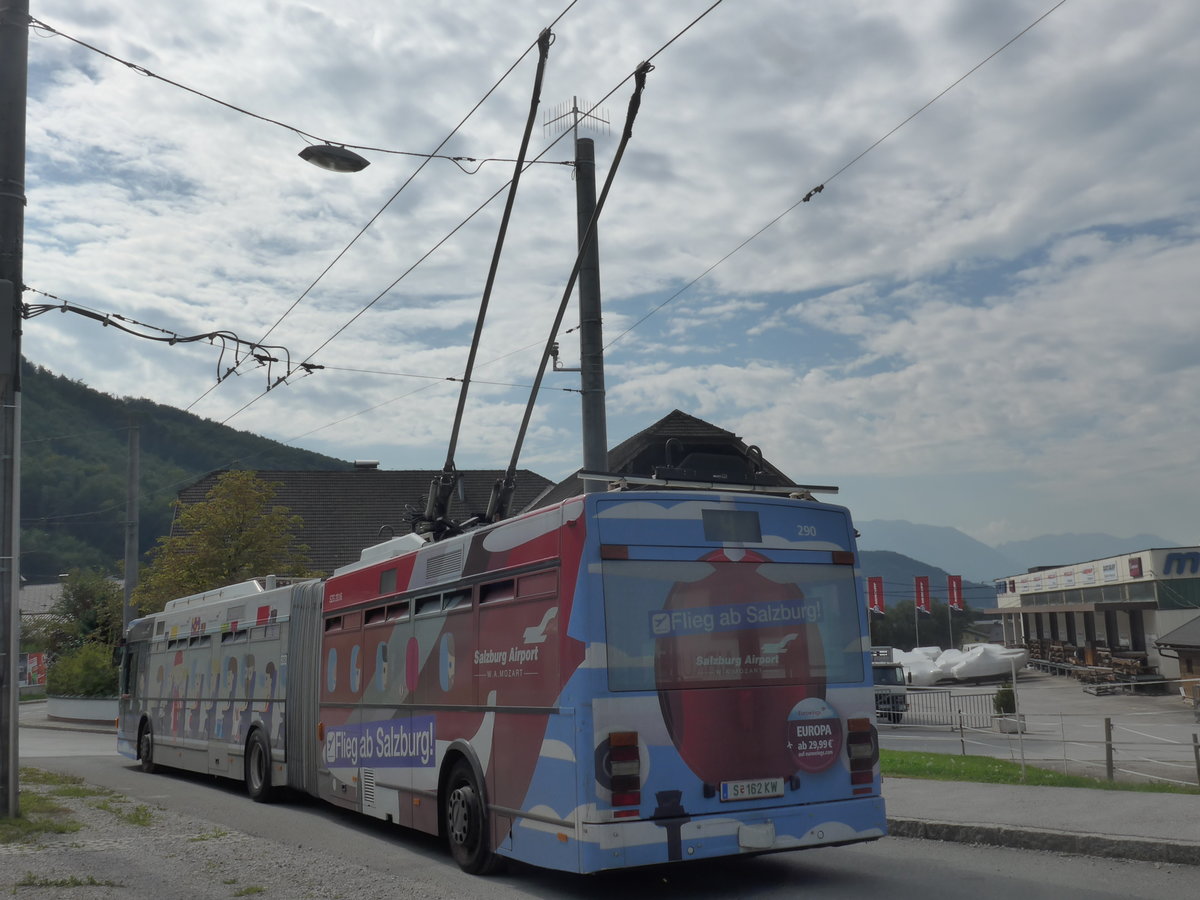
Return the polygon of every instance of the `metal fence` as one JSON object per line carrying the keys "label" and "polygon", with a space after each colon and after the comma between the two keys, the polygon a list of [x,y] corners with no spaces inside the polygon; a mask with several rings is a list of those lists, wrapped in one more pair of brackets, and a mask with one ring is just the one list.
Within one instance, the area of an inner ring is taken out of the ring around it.
{"label": "metal fence", "polygon": [[902,719],[906,724],[918,725],[977,728],[986,728],[992,725],[994,717],[993,698],[997,690],[966,692],[942,688],[910,687],[908,691],[908,710]]}
{"label": "metal fence", "polygon": [[[910,688],[902,723],[880,718],[881,745],[888,749],[912,749],[951,754],[992,756],[1072,774],[1111,780],[1154,781],[1193,787],[1200,785],[1200,703],[1193,701],[1190,684],[1180,691],[1176,682],[1161,681],[1157,694],[1133,702],[1147,687],[1141,682],[1117,683],[1111,707],[1105,699],[1063,682],[1066,691],[1020,701],[1020,717],[995,715],[992,699],[997,688],[975,691],[958,688]],[[1066,708],[1054,710],[1048,704],[1062,699]]]}

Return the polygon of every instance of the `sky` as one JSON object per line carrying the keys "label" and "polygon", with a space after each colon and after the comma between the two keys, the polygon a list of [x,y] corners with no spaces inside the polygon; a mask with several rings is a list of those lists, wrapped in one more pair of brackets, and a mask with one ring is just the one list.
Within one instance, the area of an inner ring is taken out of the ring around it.
{"label": "sky", "polygon": [[[553,31],[532,138],[496,273],[454,460],[458,468],[504,468],[572,265],[577,242],[571,135],[544,122],[577,101],[611,123],[580,131],[595,142],[599,184],[611,173],[639,63],[653,63],[599,226],[608,439],[612,446],[678,408],[739,435],[799,483],[836,484],[855,517],[951,526],[991,545],[1058,532],[1154,533],[1185,544],[1200,543],[1196,457],[1200,439],[1200,302],[1200,4],[1165,0],[1004,0],[724,0],[510,0],[204,3],[32,0],[30,14],[59,32],[30,30],[24,263],[25,303],[69,303],[184,336],[221,331],[278,348],[279,364],[231,368],[233,349],[142,340],[81,316],[54,312],[26,320],[22,348],[27,360],[116,396],[144,397],[303,448],[395,469],[440,469],[446,459],[459,391],[533,91],[540,31]],[[519,465],[558,480],[581,466],[579,374],[547,373]],[[358,174],[328,173],[297,157],[315,139],[362,147],[370,166]],[[578,366],[578,312],[572,299],[558,337],[563,368]]]}

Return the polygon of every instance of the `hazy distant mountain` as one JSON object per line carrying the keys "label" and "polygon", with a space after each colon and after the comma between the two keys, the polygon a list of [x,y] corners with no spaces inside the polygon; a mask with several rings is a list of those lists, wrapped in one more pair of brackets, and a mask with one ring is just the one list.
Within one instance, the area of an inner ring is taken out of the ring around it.
{"label": "hazy distant mountain", "polygon": [[860,535],[858,543],[861,550],[887,550],[907,556],[976,582],[990,583],[995,579],[1024,570],[1009,556],[951,527],[916,524],[902,520],[869,520],[855,522]]}
{"label": "hazy distant mountain", "polygon": [[1013,571],[1019,573],[1036,566],[1052,566],[1083,562],[1154,548],[1179,546],[1180,542],[1156,535],[1140,534],[1127,538],[1117,538],[1105,533],[1045,535],[1028,540],[1001,544],[996,549],[1017,563]]}
{"label": "hazy distant mountain", "polygon": [[861,536],[857,541],[861,551],[889,550],[974,581],[990,584],[994,579],[1024,572],[1035,566],[1067,565],[1152,548],[1179,546],[1180,542],[1156,535],[1142,534],[1122,539],[1103,533],[1047,535],[1028,540],[1005,543],[993,548],[951,527],[918,524],[900,520],[868,520],[855,522]]}

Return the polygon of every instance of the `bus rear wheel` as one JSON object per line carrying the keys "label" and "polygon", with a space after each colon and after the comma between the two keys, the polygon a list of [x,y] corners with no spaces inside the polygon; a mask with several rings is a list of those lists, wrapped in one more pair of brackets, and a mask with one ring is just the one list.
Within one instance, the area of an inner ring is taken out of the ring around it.
{"label": "bus rear wheel", "polygon": [[147,773],[154,773],[157,768],[153,758],[154,750],[154,741],[152,725],[147,721],[142,724],[138,740],[138,751],[139,765],[142,772]]}
{"label": "bus rear wheel", "polygon": [[248,796],[256,802],[269,802],[273,799],[274,791],[271,781],[272,767],[271,749],[263,732],[256,728],[248,739],[245,757],[245,782]]}
{"label": "bus rear wheel", "polygon": [[464,871],[470,874],[488,874],[496,869],[502,860],[491,851],[488,835],[487,820],[481,793],[471,766],[466,760],[461,759],[454,764],[447,782],[444,795],[444,810],[445,832],[453,858]]}

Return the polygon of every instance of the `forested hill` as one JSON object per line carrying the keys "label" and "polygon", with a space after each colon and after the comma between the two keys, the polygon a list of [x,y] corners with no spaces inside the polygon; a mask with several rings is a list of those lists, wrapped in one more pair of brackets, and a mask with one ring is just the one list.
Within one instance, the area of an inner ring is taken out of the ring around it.
{"label": "forested hill", "polygon": [[21,536],[21,574],[28,583],[51,581],[73,567],[98,567],[113,573],[123,557],[129,426],[138,425],[140,446],[140,550],[145,553],[170,526],[171,504],[179,489],[211,471],[228,467],[276,470],[335,470],[348,468],[351,463],[292,447],[143,399],[113,397],[24,361],[22,385]]}

